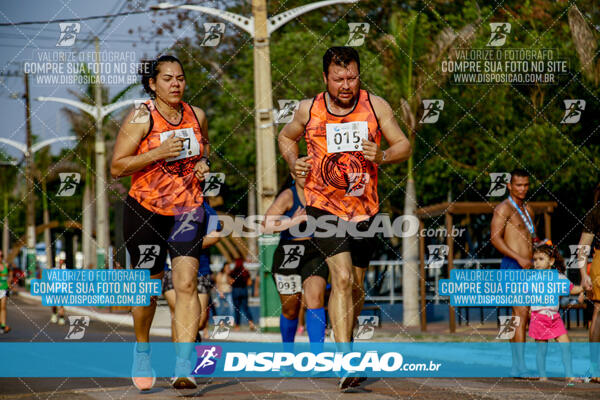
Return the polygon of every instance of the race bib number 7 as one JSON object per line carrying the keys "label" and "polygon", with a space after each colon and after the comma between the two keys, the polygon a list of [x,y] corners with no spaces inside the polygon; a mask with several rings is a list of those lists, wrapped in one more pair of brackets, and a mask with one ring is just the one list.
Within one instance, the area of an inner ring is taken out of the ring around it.
{"label": "race bib number 7", "polygon": [[275,278],[278,292],[283,295],[290,295],[301,292],[301,279],[300,275],[287,275],[275,274]]}
{"label": "race bib number 7", "polygon": [[160,133],[160,138],[161,144],[165,141],[172,136],[177,137],[183,138],[183,149],[178,156],[166,159],[167,162],[170,162],[186,158],[195,156],[200,154],[200,146],[198,141],[192,128],[183,128],[185,129],[180,129],[163,132]]}
{"label": "race bib number 7", "polygon": [[354,121],[356,122],[340,123],[332,123],[326,124],[327,153],[332,153],[352,151],[362,151],[362,140],[364,139],[368,140],[368,123],[365,121]]}

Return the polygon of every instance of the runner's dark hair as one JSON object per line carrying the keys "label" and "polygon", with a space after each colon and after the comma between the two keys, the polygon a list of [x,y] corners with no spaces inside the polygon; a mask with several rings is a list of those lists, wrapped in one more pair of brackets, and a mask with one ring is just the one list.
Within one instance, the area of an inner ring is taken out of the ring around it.
{"label": "runner's dark hair", "polygon": [[517,168],[518,169],[514,169],[511,173],[511,184],[512,182],[512,181],[515,176],[522,177],[530,177],[530,175],[527,171],[523,169]]}
{"label": "runner's dark hair", "polygon": [[339,66],[346,67],[354,60],[357,64],[359,75],[360,73],[360,61],[358,52],[354,48],[345,46],[330,47],[325,53],[323,57],[323,71],[328,77],[329,67],[332,63]]}
{"label": "runner's dark hair", "polygon": [[566,270],[565,262],[563,258],[560,254],[556,246],[545,244],[535,247],[533,252],[534,254],[539,252],[545,254],[549,257],[554,259],[554,263],[553,267],[561,273],[564,274]]}
{"label": "runner's dark hair", "polygon": [[178,63],[183,71],[184,71],[183,65],[179,59],[174,56],[170,55],[162,55],[156,59],[146,60],[141,60],[140,66],[138,70],[138,74],[141,75],[141,82],[144,88],[145,92],[149,94],[151,98],[155,99],[156,94],[150,87],[149,83],[150,79],[156,79],[160,71],[159,68],[162,63],[170,62],[174,62]]}

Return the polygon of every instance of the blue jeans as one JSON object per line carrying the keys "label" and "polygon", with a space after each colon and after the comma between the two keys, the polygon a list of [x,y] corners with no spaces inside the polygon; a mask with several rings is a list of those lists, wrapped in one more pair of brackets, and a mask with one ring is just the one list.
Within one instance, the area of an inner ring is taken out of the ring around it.
{"label": "blue jeans", "polygon": [[233,293],[234,319],[236,325],[240,325],[241,315],[240,317],[240,312],[242,312],[248,321],[253,322],[253,319],[248,306],[248,287],[240,288],[233,287]]}
{"label": "blue jeans", "polygon": [[522,268],[515,259],[512,258],[507,256],[504,256],[501,262],[500,269],[522,269]]}
{"label": "blue jeans", "polygon": [[228,293],[224,293],[224,299],[219,296],[217,297],[219,302],[218,311],[218,315],[225,316],[225,315],[229,316],[233,316],[233,306],[232,293],[230,292]]}

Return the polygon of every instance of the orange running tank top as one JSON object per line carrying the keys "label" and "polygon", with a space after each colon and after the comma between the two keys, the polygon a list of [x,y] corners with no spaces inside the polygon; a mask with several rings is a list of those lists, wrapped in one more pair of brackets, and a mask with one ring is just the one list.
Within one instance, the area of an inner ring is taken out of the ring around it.
{"label": "orange running tank top", "polygon": [[200,124],[191,106],[186,103],[182,102],[182,117],[180,122],[176,125],[170,123],[162,116],[151,99],[145,103],[150,112],[150,126],[149,133],[143,138],[138,147],[136,155],[142,154],[160,146],[163,141],[174,134],[184,138],[184,148],[179,156],[164,160],[160,160],[135,173],[132,178],[132,183],[129,195],[139,202],[143,207],[155,213],[163,215],[176,215],[188,212],[202,205],[203,199],[201,182],[196,178],[193,169],[202,156],[203,152],[203,139]]}
{"label": "orange running tank top", "polygon": [[324,92],[314,98],[310,111],[310,117],[305,129],[308,156],[312,156],[312,165],[305,184],[305,195],[307,205],[329,212],[345,220],[350,220],[356,217],[355,221],[365,220],[377,213],[379,209],[377,186],[377,165],[367,160],[361,151],[351,151],[356,147],[356,143],[362,142],[360,132],[366,135],[368,129],[368,140],[379,145],[381,138],[381,130],[367,91],[360,90],[359,98],[352,112],[342,116],[333,114],[327,109]]}

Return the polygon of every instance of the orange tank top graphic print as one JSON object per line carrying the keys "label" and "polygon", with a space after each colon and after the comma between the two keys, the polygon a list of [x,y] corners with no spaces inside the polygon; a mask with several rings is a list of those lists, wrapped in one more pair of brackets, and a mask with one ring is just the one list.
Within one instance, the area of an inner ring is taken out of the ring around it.
{"label": "orange tank top graphic print", "polygon": [[305,138],[307,145],[308,155],[312,157],[312,166],[305,184],[305,193],[307,205],[329,212],[345,220],[362,221],[374,215],[379,211],[377,188],[377,165],[365,158],[361,150],[363,138],[380,145],[381,131],[367,91],[361,89],[359,98],[352,112],[342,116],[333,114],[327,109],[324,92],[316,96],[310,110],[310,118],[305,129]]}
{"label": "orange tank top graphic print", "polygon": [[151,120],[150,133],[140,142],[136,155],[142,154],[160,146],[165,140],[174,135],[183,138],[183,149],[178,156],[156,162],[139,171],[133,175],[131,188],[129,194],[148,210],[161,215],[178,215],[192,210],[202,205],[203,199],[201,182],[197,179],[193,171],[194,166],[201,159],[203,152],[203,139],[200,125],[191,106],[182,102],[182,118],[178,125],[172,124],[165,119],[156,108],[153,102],[150,100],[145,103],[150,111]]}

